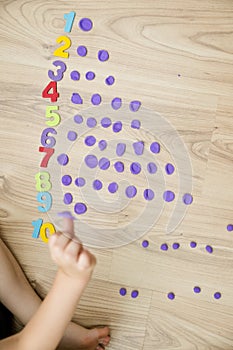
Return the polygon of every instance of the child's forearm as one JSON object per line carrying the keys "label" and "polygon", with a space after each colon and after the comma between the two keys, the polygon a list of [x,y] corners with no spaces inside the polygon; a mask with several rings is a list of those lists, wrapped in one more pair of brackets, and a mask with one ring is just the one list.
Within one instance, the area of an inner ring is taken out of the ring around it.
{"label": "child's forearm", "polygon": [[76,306],[87,283],[77,280],[73,280],[69,277],[65,275],[59,270],[56,276],[53,286],[38,310],[20,334],[19,341],[19,346],[16,350],[31,350],[31,344],[33,344],[33,350],[55,350],[60,341],[74,312]]}
{"label": "child's forearm", "polygon": [[0,299],[3,304],[24,324],[28,323],[32,316],[37,310],[41,304],[41,300],[34,290],[33,290],[25,276],[21,268],[12,254],[9,250],[0,238],[0,262],[1,260],[0,269]]}

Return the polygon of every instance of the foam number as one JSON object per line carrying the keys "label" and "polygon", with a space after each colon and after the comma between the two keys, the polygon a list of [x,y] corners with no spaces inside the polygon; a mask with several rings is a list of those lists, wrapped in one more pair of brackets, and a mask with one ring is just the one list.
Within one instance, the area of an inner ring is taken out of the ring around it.
{"label": "foam number", "polygon": [[72,11],[73,12],[67,13],[69,14],[64,14],[64,19],[66,20],[66,24],[64,30],[64,31],[70,33],[68,32],[72,32],[71,31],[73,24],[76,13]]}
{"label": "foam number", "polygon": [[32,224],[34,228],[32,235],[33,238],[38,238],[40,233],[40,229],[43,222],[43,220],[41,219],[36,220],[38,221],[32,221]]}
{"label": "foam number", "polygon": [[[51,81],[45,88],[42,92],[42,97],[45,98],[50,98],[51,102],[56,102],[58,97],[59,97],[59,93],[57,91],[57,82],[53,81]],[[52,92],[49,91],[52,90]]]}
{"label": "foam number", "polygon": [[38,206],[38,209],[39,211],[44,213],[50,210],[52,205],[52,197],[50,193],[48,192],[39,192],[37,195],[37,201],[42,204],[44,205],[42,206]]}
{"label": "foam number", "polygon": [[32,236],[34,238],[39,238],[37,237],[41,236],[41,239],[46,243],[48,243],[48,239],[47,235],[49,231],[50,235],[54,234],[56,230],[53,224],[48,222],[43,224],[43,220],[41,219],[36,220],[38,221],[33,221],[32,224],[34,228],[34,230]]}
{"label": "foam number", "polygon": [[54,51],[53,55],[56,56],[64,58],[68,58],[69,57],[69,53],[64,51],[68,49],[69,49],[71,45],[71,40],[66,36],[61,36],[57,38],[56,41],[58,44],[63,43],[64,43],[63,45],[59,47]]}
{"label": "foam number", "polygon": [[46,243],[48,243],[48,238],[47,233],[49,232],[50,236],[51,235],[55,233],[55,228],[53,224],[48,222],[46,223],[44,223],[41,227],[40,232],[40,236],[42,240]]}
{"label": "foam number", "polygon": [[41,135],[41,143],[44,147],[51,148],[55,146],[56,142],[55,138],[52,136],[48,136],[49,133],[56,134],[57,134],[56,130],[53,128],[47,128],[44,130],[43,131]]}
{"label": "foam number", "polygon": [[52,185],[50,181],[50,174],[47,172],[39,172],[35,175],[36,183],[36,188],[38,192],[45,191],[49,191],[51,189]]}
{"label": "foam number", "polygon": [[55,111],[59,109],[59,107],[57,106],[47,106],[46,109],[46,118],[48,118],[51,120],[46,121],[46,124],[49,126],[56,126],[60,124],[61,118],[59,114],[53,111]]}
{"label": "foam number", "polygon": [[53,148],[43,147],[39,147],[39,152],[45,152],[46,154],[42,160],[40,166],[41,167],[47,167],[49,159],[50,159],[54,152],[54,149]]}
{"label": "foam number", "polygon": [[57,69],[56,74],[51,70],[48,71],[48,75],[51,80],[56,81],[56,82],[61,80],[63,77],[64,73],[66,70],[66,64],[63,62],[59,60],[57,60],[53,62],[53,64],[55,67],[59,67],[61,68]]}

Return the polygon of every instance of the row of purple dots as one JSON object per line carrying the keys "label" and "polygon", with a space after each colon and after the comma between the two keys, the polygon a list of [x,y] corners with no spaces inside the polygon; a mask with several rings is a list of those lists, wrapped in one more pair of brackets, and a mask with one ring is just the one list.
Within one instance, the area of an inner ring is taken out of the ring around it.
{"label": "row of purple dots", "polygon": [[[139,294],[138,290],[133,290],[131,293],[131,297],[133,298],[137,298]],[[125,296],[127,293],[127,292],[126,288],[120,288],[119,292],[121,296]]]}
{"label": "row of purple dots", "polygon": [[[193,292],[197,294],[199,294],[201,292],[201,288],[199,286],[195,286],[193,289]],[[168,299],[173,300],[175,299],[175,294],[173,292],[169,292],[167,295]],[[222,295],[221,294],[220,292],[215,292],[213,296],[214,296],[215,299],[220,299]]]}
{"label": "row of purple dots", "polygon": [[[100,62],[104,62],[108,60],[109,58],[109,54],[107,50],[103,50],[103,49],[98,51],[98,59]],[[77,47],[77,53],[80,57],[84,57],[87,56],[88,50],[86,46],[82,45],[81,45]]]}
{"label": "row of purple dots", "polygon": [[[96,106],[101,104],[102,100],[102,98],[100,94],[96,93],[91,96],[91,103]],[[122,105],[122,101],[121,98],[115,98],[111,101],[111,105],[114,110],[116,110],[120,109]],[[83,102],[83,100],[79,93],[73,93],[71,99],[71,101],[75,104],[82,104]],[[141,102],[139,101],[131,101],[129,107],[132,112],[137,112],[139,109],[141,105]],[[78,77],[77,73],[75,73],[76,75],[76,77]]]}
{"label": "row of purple dots", "polygon": [[[88,166],[95,167],[95,165],[100,164],[99,165],[102,170],[106,170],[110,167],[110,162],[107,158],[103,157],[98,161],[97,158],[90,157],[86,159],[86,163]],[[58,163],[63,166],[67,165],[69,161],[69,158],[67,154],[60,154],[57,158]],[[113,164],[116,171],[120,173],[124,172],[125,168],[124,162],[118,161]],[[141,165],[138,163],[132,163],[130,167],[130,169],[133,174],[140,173],[141,169]],[[157,165],[153,162],[151,162],[147,164],[147,169],[150,174],[155,174],[157,171]],[[168,175],[171,175],[174,171],[174,166],[169,163],[165,165],[165,170]],[[95,138],[91,137],[93,136],[89,136],[85,139],[85,143],[89,146],[95,143]],[[104,150],[107,146],[107,144],[105,140],[101,140],[98,145],[101,151]],[[192,200],[191,196],[189,199],[186,195],[185,200],[186,204],[191,204]],[[117,147],[116,152],[119,157],[119,147]],[[72,137],[76,137],[75,133]],[[71,137],[71,135],[68,136]],[[97,163],[96,162],[97,159]]]}
{"label": "row of purple dots", "polygon": [[[163,243],[162,245],[161,243],[160,249],[164,251],[167,251],[169,248],[167,243]],[[213,247],[207,244],[205,248],[208,253],[213,253]],[[180,248],[180,244],[176,242],[172,244],[172,248],[175,250],[179,249]],[[142,243],[142,247],[147,248],[149,246],[149,242],[148,240],[144,240]],[[197,243],[193,241],[189,243],[191,248],[195,248],[197,247]]]}
{"label": "row of purple dots", "polygon": [[[101,120],[100,124],[102,127],[107,128],[111,126],[112,124],[111,118],[105,117]],[[96,127],[97,123],[97,120],[93,117],[89,117],[86,121],[86,125],[91,128],[92,128]],[[140,120],[134,119],[136,120],[132,120],[131,125],[132,128],[135,129],[140,129],[141,124]],[[83,117],[80,115],[75,115],[74,118],[75,123],[80,124],[84,123],[83,122]]]}
{"label": "row of purple dots", "polygon": [[[76,81],[80,80],[81,76],[80,72],[76,71],[78,70],[73,70],[70,74],[70,78],[75,81]],[[90,81],[94,80],[96,76],[94,72],[92,71],[88,71],[85,75],[86,79],[89,81]],[[105,80],[106,85],[110,86],[114,84],[115,80],[115,78],[114,77],[110,75]]]}

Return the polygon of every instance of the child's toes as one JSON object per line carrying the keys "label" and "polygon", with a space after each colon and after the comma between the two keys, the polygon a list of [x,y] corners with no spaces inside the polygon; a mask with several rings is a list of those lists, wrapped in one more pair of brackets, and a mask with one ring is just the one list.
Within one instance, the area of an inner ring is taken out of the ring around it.
{"label": "child's toes", "polygon": [[110,332],[110,331],[109,327],[105,326],[107,327],[97,328],[96,327],[97,337],[99,339],[103,339],[109,336]]}
{"label": "child's toes", "polygon": [[99,340],[100,345],[102,345],[107,346],[109,343],[111,339],[110,336],[107,336],[107,337],[100,339]]}

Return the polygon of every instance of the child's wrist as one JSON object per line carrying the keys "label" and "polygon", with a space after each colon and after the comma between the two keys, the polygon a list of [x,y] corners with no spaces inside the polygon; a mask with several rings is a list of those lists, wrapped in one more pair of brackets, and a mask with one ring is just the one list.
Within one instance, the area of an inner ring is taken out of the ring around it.
{"label": "child's wrist", "polygon": [[81,277],[67,275],[60,267],[57,272],[56,280],[62,284],[63,286],[68,288],[70,287],[75,289],[76,290],[84,289],[90,278],[89,278],[86,276],[79,276]]}

